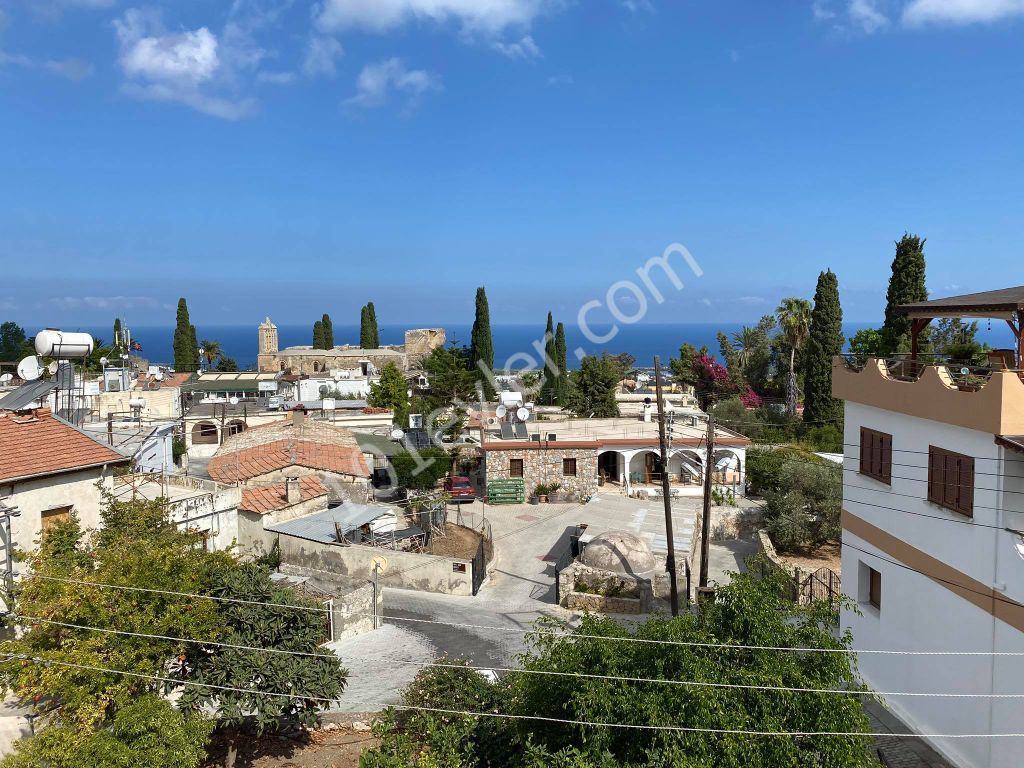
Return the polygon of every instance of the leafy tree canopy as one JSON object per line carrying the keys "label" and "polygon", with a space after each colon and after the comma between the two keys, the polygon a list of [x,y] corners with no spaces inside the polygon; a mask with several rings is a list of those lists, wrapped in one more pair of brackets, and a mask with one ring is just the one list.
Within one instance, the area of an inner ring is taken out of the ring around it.
{"label": "leafy tree canopy", "polygon": [[619,361],[606,354],[599,356],[585,356],[580,364],[580,368],[570,373],[570,387],[567,396],[568,409],[580,417],[613,417],[619,415],[615,392],[625,373]]}

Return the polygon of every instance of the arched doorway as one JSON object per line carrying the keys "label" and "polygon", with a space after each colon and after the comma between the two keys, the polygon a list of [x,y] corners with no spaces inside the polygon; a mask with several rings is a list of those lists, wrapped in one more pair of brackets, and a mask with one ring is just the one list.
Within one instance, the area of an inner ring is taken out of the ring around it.
{"label": "arched doorway", "polygon": [[724,484],[739,484],[742,480],[742,460],[739,453],[730,449],[717,449],[714,454],[714,481]]}
{"label": "arched doorway", "polygon": [[192,444],[197,445],[209,445],[218,443],[218,431],[215,423],[208,421],[196,422],[192,429]]}
{"label": "arched doorway", "polygon": [[687,485],[699,484],[703,476],[703,460],[695,451],[687,450],[675,451],[669,458],[668,465],[671,481]]}
{"label": "arched doorway", "polygon": [[612,450],[607,450],[598,454],[597,461],[597,467],[598,477],[603,478],[604,482],[623,483],[623,478],[624,462],[622,456],[618,451]]}
{"label": "arched doorway", "polygon": [[638,452],[629,461],[629,479],[631,483],[639,483],[652,484],[661,482],[664,469],[659,455],[652,450]]}

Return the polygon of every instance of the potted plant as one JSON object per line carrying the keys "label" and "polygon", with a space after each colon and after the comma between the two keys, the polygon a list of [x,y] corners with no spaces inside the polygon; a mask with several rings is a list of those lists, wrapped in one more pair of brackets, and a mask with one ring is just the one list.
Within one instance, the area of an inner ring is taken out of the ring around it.
{"label": "potted plant", "polygon": [[984,386],[985,382],[984,378],[973,374],[969,374],[962,379],[958,380],[957,386],[960,391],[973,392],[977,392]]}
{"label": "potted plant", "polygon": [[534,490],[534,495],[538,500],[539,503],[547,503],[548,499],[549,486],[544,483],[539,483]]}
{"label": "potted plant", "polygon": [[547,496],[549,502],[556,502],[560,499],[558,492],[561,487],[560,483],[555,482],[548,484],[547,489]]}

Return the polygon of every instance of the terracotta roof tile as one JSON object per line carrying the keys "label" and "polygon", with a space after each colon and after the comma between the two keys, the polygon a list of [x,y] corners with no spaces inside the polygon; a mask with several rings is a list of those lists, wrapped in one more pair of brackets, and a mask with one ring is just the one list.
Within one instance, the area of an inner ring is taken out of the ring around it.
{"label": "terracotta roof tile", "polygon": [[0,483],[25,477],[52,474],[106,463],[113,464],[127,463],[130,459],[106,446],[53,415],[48,409],[39,409],[30,414],[20,415],[13,412],[0,412]]}
{"label": "terracotta roof tile", "polygon": [[235,482],[247,480],[294,465],[316,470],[358,477],[369,477],[370,473],[361,450],[357,447],[334,445],[306,440],[280,439],[236,451],[216,454],[210,461],[207,470],[211,478],[220,482]]}
{"label": "terracotta roof tile", "polygon": [[[288,506],[285,482],[267,486],[243,489],[239,509],[261,514],[265,514]],[[328,489],[317,476],[304,476],[299,479],[301,502],[329,494]]]}

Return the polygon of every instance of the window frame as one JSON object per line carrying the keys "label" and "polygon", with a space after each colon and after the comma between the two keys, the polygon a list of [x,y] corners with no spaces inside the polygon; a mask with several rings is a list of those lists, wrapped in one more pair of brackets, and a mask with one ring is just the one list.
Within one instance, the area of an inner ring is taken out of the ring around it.
{"label": "window frame", "polygon": [[973,519],[975,480],[974,458],[970,456],[929,444],[927,476],[927,501],[957,514]]}
{"label": "window frame", "polygon": [[53,507],[40,512],[40,536],[45,539],[50,529],[59,524],[70,520],[74,510],[74,504]]}
{"label": "window frame", "polygon": [[[578,463],[576,457],[563,457],[562,462],[562,477],[578,477]],[[568,473],[567,468],[571,466],[572,471]]]}
{"label": "window frame", "polygon": [[509,458],[509,465],[508,470],[510,478],[524,478],[525,469],[524,460],[521,458]]}
{"label": "window frame", "polygon": [[892,486],[892,435],[871,428],[860,426],[860,442],[859,473],[880,482]]}
{"label": "window frame", "polygon": [[866,566],[868,570],[868,597],[867,604],[880,611],[882,599],[882,573],[870,566]]}

